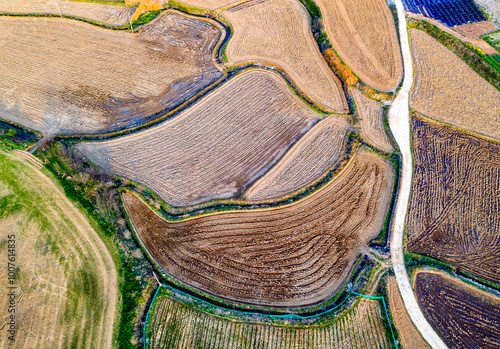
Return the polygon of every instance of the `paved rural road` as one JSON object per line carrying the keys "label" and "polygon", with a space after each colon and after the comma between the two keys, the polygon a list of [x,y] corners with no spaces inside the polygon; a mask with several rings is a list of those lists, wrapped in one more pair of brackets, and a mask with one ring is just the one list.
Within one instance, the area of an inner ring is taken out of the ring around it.
{"label": "paved rural road", "polygon": [[418,305],[416,298],[412,290],[404,262],[403,243],[405,220],[410,197],[412,173],[412,159],[410,137],[409,92],[413,82],[413,68],[403,5],[401,0],[395,0],[399,24],[399,31],[403,56],[404,70],[403,84],[396,97],[389,111],[388,117],[389,125],[402,154],[402,168],[393,220],[391,235],[391,257],[398,286],[408,313],[417,329],[433,349],[448,348],[426,320]]}

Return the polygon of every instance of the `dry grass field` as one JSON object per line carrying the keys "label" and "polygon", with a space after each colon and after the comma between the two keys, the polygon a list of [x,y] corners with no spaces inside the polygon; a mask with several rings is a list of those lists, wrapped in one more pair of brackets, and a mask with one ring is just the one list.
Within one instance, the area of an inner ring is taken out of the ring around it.
{"label": "dry grass field", "polygon": [[412,53],[414,58],[415,79],[410,98],[410,105],[419,112],[432,118],[461,128],[479,134],[500,139],[500,92],[481,77],[456,55],[427,34],[419,30],[410,29]]}
{"label": "dry grass field", "polygon": [[13,13],[24,13],[68,15],[96,21],[102,23],[114,25],[121,25],[127,22],[129,18],[135,11],[135,7],[130,6],[102,4],[78,1],[54,0],[4,0],[0,2],[0,12]]}
{"label": "dry grass field", "polygon": [[459,348],[469,348],[494,349],[500,347],[500,298],[491,295],[443,273],[423,271],[419,271],[416,275],[415,286],[418,303],[427,320],[440,336],[450,349]]}
{"label": "dry grass field", "polygon": [[199,19],[170,10],[135,34],[104,29],[83,22],[54,18],[28,18],[0,17],[0,64],[3,68],[0,72],[0,118],[49,134],[87,134],[108,132],[142,124],[150,120],[154,114],[177,106],[222,76],[220,68],[216,66],[213,51],[223,30],[213,21]]}
{"label": "dry grass field", "polygon": [[376,349],[391,348],[383,326],[383,321],[379,315],[384,311],[376,301],[363,299],[334,320],[328,320],[322,325],[305,326],[283,325],[269,325],[223,317],[204,312],[164,295],[157,298],[149,321],[148,332],[149,345],[145,348],[177,348],[181,349],[200,348],[264,349],[326,349],[335,348],[348,349],[353,348]]}
{"label": "dry grass field", "polygon": [[136,232],[147,250],[169,275],[185,283],[221,298],[254,304],[276,306],[299,306],[316,303],[330,297],[343,285],[363,247],[381,232],[391,198],[394,177],[392,165],[387,161],[367,151],[359,150],[349,164],[338,177],[319,190],[302,200],[278,208],[216,213],[173,222],[166,221],[155,214],[141,199],[130,193],[123,194],[123,202]]}
{"label": "dry grass field", "polygon": [[351,89],[357,106],[358,116],[361,120],[362,137],[368,142],[374,145],[378,148],[386,152],[391,152],[394,150],[385,129],[384,125],[382,104],[366,96],[360,91],[357,89]]}
{"label": "dry grass field", "polygon": [[348,107],[342,89],[340,82],[330,69],[323,58],[311,31],[309,15],[304,7],[296,0],[280,0],[266,1],[254,0],[235,6],[223,11],[223,15],[234,25],[234,35],[228,45],[226,53],[230,62],[235,63],[247,61],[265,61],[279,66],[286,71],[297,86],[301,90],[314,102],[327,110],[339,112],[346,112]]}
{"label": "dry grass field", "polygon": [[323,15],[326,31],[333,47],[351,70],[365,83],[376,90],[387,92],[395,90],[401,80],[403,72],[401,55],[395,25],[392,14],[385,0],[317,0],[316,2],[319,6]]}
{"label": "dry grass field", "polygon": [[296,139],[306,132],[320,116],[296,97],[279,75],[268,71],[255,69],[235,77],[174,118],[158,126],[139,133],[104,142],[81,143],[77,147],[95,164],[114,174],[134,180],[148,187],[173,206],[186,206],[216,199],[225,199],[237,196],[278,161]]}
{"label": "dry grass field", "polygon": [[247,200],[253,201],[274,200],[292,193],[307,186],[312,184],[324,175],[341,160],[345,152],[346,133],[349,126],[348,120],[337,116],[331,116],[319,123],[297,142],[275,166],[255,183],[254,183],[244,195]]}
{"label": "dry grass field", "polygon": [[412,138],[414,161],[414,171],[411,200],[408,218],[408,250],[442,260],[470,273],[492,281],[500,282],[500,196],[500,145],[414,117]]}
{"label": "dry grass field", "polygon": [[200,9],[217,10],[219,10],[232,5],[240,3],[246,1],[244,0],[182,0],[181,3],[190,6]]}
{"label": "dry grass field", "polygon": [[400,294],[398,288],[395,277],[389,277],[388,289],[389,309],[394,320],[394,324],[401,340],[401,347],[404,349],[430,349],[431,347],[427,344],[418,331],[412,321],[407,312]]}
{"label": "dry grass field", "polygon": [[[118,302],[118,290],[117,273],[113,259],[104,243],[93,229],[85,216],[68,200],[59,186],[54,184],[55,180],[23,158],[17,155],[0,152],[0,261],[4,267],[0,275],[3,299],[0,303],[1,321],[0,348],[57,348],[113,348],[113,332]],[[9,341],[10,317],[15,314],[15,341]],[[15,292],[15,312],[8,312],[11,297],[6,292]],[[9,279],[8,263],[12,263],[12,269],[16,271],[13,279]],[[9,255],[15,255],[13,261]],[[25,153],[27,159],[31,154]],[[13,289],[6,288],[13,285]]]}

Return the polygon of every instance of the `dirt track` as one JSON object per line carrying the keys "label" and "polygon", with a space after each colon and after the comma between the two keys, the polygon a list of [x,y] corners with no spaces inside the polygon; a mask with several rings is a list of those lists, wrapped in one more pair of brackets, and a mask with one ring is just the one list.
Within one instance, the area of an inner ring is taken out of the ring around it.
{"label": "dirt track", "polygon": [[412,290],[404,262],[403,243],[406,214],[408,209],[411,187],[413,165],[412,160],[410,137],[409,92],[413,82],[413,73],[412,60],[403,5],[401,0],[395,0],[399,22],[399,29],[404,67],[404,73],[403,84],[394,101],[389,112],[388,119],[391,130],[400,149],[402,158],[402,164],[397,199],[392,218],[391,237],[390,247],[393,266],[399,289],[408,312],[413,322],[426,341],[434,348],[446,348],[445,344],[432,328],[426,320],[418,305],[416,298]]}

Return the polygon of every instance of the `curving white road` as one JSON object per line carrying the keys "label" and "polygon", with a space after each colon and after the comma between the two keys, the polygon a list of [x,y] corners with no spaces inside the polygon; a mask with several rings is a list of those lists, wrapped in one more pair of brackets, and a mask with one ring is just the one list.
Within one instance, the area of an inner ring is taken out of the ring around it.
{"label": "curving white road", "polygon": [[403,249],[403,241],[406,215],[408,210],[411,189],[412,171],[413,167],[411,150],[410,133],[409,92],[413,82],[413,73],[412,60],[403,5],[401,0],[395,0],[399,24],[399,31],[403,58],[404,70],[403,83],[388,113],[388,119],[391,130],[402,154],[402,166],[396,204],[394,212],[390,246],[391,250],[391,257],[398,286],[408,313],[416,327],[431,347],[435,349],[448,348],[429,324],[420,309],[415,296],[412,290],[408,275],[405,267]]}

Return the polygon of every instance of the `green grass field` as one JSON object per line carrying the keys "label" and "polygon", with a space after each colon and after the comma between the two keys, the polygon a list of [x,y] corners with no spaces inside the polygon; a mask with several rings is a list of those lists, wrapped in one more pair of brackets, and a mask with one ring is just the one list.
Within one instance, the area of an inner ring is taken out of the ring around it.
{"label": "green grass field", "polygon": [[[49,173],[34,166],[15,153],[8,153],[0,150],[0,262],[3,267],[0,272],[0,286],[3,290],[8,284],[14,302],[12,308],[4,300],[0,304],[0,315],[14,315],[13,324],[0,332],[0,348],[112,348],[115,335],[114,326],[118,300],[118,289],[116,268],[112,257],[104,244],[85,216],[66,198],[61,189]],[[30,157],[26,152],[23,157]],[[8,339],[12,335],[14,340]]]}

